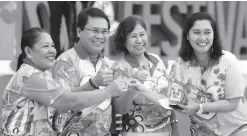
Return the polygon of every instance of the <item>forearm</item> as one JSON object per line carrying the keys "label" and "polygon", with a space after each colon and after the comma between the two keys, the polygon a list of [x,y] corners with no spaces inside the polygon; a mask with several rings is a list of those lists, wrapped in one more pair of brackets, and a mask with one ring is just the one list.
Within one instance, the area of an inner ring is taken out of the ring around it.
{"label": "forearm", "polygon": [[160,105],[158,101],[159,99],[163,99],[165,97],[162,95],[152,91],[145,87],[142,87],[142,89],[141,94],[145,97],[150,101],[154,103],[155,105],[159,105],[160,107]]}
{"label": "forearm", "polygon": [[94,88],[90,85],[89,81],[87,82],[83,85],[79,87],[75,88],[74,88],[70,91],[75,92],[81,92],[87,90],[88,91],[92,91],[96,89]]}
{"label": "forearm", "polygon": [[73,92],[67,91],[60,96],[51,106],[52,107],[53,107],[59,111],[62,112],[62,111],[73,110],[78,110],[82,109],[87,108],[96,104],[100,104],[103,101],[107,99],[111,98],[110,94],[104,89],[100,90],[89,91],[79,92]]}
{"label": "forearm", "polygon": [[179,135],[178,132],[178,120],[176,119],[176,115],[174,111],[175,110],[171,110],[171,116],[170,120],[172,128],[172,133],[176,135],[171,135],[174,136],[178,136]]}
{"label": "forearm", "polygon": [[114,102],[116,113],[120,114],[124,114],[128,112],[129,111],[131,107],[133,102],[133,97],[137,94],[134,91],[130,90],[127,91],[127,92],[118,97],[114,98]]}
{"label": "forearm", "polygon": [[232,99],[226,100],[221,100],[210,103],[204,103],[203,106],[203,112],[230,112],[236,110],[237,107],[239,102],[240,98],[236,98]]}

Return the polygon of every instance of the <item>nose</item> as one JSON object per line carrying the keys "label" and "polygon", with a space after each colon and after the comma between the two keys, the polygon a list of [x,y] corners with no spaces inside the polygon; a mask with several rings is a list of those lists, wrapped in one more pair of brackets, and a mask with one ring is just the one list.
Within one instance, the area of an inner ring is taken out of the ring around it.
{"label": "nose", "polygon": [[137,36],[136,41],[136,43],[142,43],[142,40],[140,36]]}
{"label": "nose", "polygon": [[49,52],[54,53],[56,54],[57,52],[55,47],[51,46],[49,48]]}
{"label": "nose", "polygon": [[104,36],[100,30],[95,36],[95,37],[100,38],[104,38]]}
{"label": "nose", "polygon": [[206,40],[206,36],[204,34],[200,34],[199,39],[202,40]]}

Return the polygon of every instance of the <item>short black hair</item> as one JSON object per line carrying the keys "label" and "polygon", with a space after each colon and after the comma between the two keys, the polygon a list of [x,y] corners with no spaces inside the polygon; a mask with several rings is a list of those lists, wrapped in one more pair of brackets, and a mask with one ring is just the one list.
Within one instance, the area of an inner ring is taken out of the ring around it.
{"label": "short black hair", "polygon": [[116,49],[117,52],[121,52],[128,53],[128,51],[125,44],[126,44],[127,38],[127,37],[134,29],[137,24],[140,24],[146,31],[146,26],[143,20],[135,16],[130,16],[126,18],[119,24],[119,25],[117,29],[117,31],[115,35],[115,39]]}
{"label": "short black hair", "polygon": [[108,31],[110,28],[110,24],[109,19],[105,13],[101,10],[97,8],[90,8],[86,9],[80,12],[78,16],[78,18],[77,27],[78,27],[82,30],[83,30],[88,21],[88,17],[90,16],[91,17],[99,17],[103,18],[107,21],[108,25]]}
{"label": "short black hair", "polygon": [[210,23],[212,27],[214,34],[213,43],[211,48],[210,49],[210,55],[211,59],[218,60],[222,54],[222,48],[220,39],[217,28],[216,23],[214,20],[208,13],[204,12],[199,12],[189,15],[186,19],[183,28],[182,37],[181,48],[179,52],[179,56],[185,61],[189,61],[193,59],[194,58],[194,54],[193,49],[190,43],[187,39],[187,34],[188,36],[189,31],[194,24],[197,20],[208,20]]}

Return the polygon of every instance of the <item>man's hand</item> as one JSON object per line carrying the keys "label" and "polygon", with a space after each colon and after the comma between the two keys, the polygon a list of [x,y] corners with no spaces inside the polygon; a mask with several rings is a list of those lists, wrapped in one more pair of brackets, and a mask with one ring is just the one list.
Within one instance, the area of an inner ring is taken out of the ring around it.
{"label": "man's hand", "polygon": [[100,70],[98,72],[95,77],[92,78],[92,81],[97,87],[102,86],[106,86],[111,82],[113,81],[113,70],[105,68],[103,65]]}
{"label": "man's hand", "polygon": [[128,90],[128,83],[125,82],[127,81],[121,80],[115,80],[109,84],[106,88],[106,91],[113,97],[119,96],[124,93]]}

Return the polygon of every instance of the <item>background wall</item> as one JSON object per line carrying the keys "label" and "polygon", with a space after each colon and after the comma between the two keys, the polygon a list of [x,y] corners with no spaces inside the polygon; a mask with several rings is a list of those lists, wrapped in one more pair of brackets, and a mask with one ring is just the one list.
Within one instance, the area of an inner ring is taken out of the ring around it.
{"label": "background wall", "polygon": [[[196,2],[198,1],[189,2],[185,1],[181,2],[175,1],[164,2],[156,1],[137,1],[139,2],[131,1],[126,2],[124,1],[112,2],[115,15],[115,21],[121,22],[126,17],[130,15],[135,15],[143,18],[147,25],[147,31],[150,38],[150,43],[148,48],[148,52],[152,52],[157,54],[162,57],[167,66],[169,67],[173,60],[177,58],[181,40],[182,26],[186,16],[192,13],[200,11],[207,11],[214,17],[217,22],[222,43],[224,49],[234,53],[240,61],[243,75],[247,84],[247,65],[246,61],[247,57],[247,40],[246,36],[247,28],[247,2],[243,1],[238,2],[234,1],[229,1],[225,2],[219,1],[216,2],[212,1],[208,2],[204,1]],[[44,1],[23,2],[19,1],[1,1],[0,4],[0,70],[0,96],[15,70],[16,64],[16,60],[20,52],[20,40],[23,30],[36,26],[42,27],[48,31],[51,29],[49,17],[50,17],[50,11],[48,2]],[[69,49],[69,35],[67,26],[63,15],[62,20],[60,38],[62,50],[66,50]],[[177,115],[181,118],[180,125],[181,131],[189,135],[187,128],[181,128],[183,127],[188,126],[187,119],[183,120],[181,115]],[[112,49],[115,45],[109,44],[106,51],[107,56],[114,58],[117,54]],[[76,2],[76,15],[83,8],[80,2]]]}

